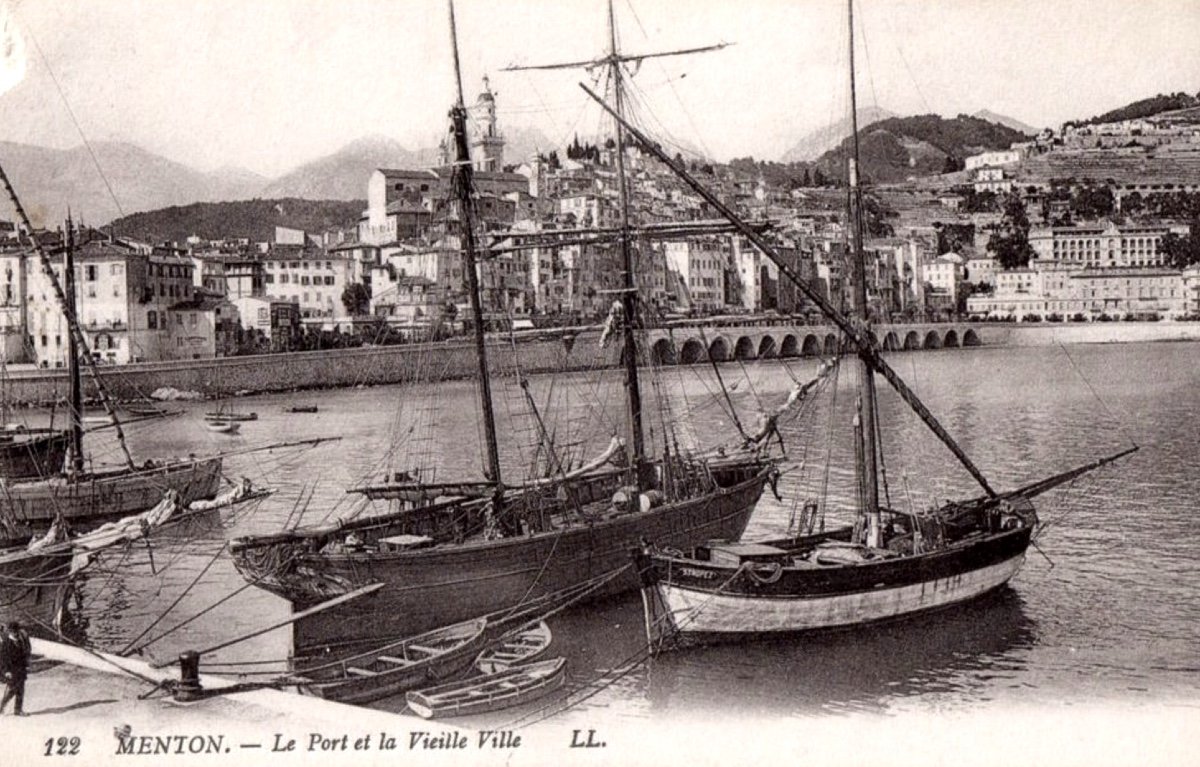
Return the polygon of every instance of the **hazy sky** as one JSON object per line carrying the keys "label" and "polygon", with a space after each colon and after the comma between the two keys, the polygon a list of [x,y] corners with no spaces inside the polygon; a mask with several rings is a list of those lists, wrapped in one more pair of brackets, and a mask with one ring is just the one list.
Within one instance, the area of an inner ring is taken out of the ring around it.
{"label": "hazy sky", "polygon": [[[64,104],[69,104],[89,140],[126,140],[202,169],[234,164],[273,176],[367,134],[385,134],[412,148],[437,144],[452,97],[446,4],[441,0],[2,0],[24,36],[27,70],[21,83],[0,96],[0,139],[63,147],[81,143]],[[1161,91],[1200,92],[1200,2],[1194,0],[859,0],[859,101],[905,114],[933,111],[947,116],[987,108],[1040,127],[1094,114]],[[643,121],[657,132],[725,159],[749,154],[774,159],[802,136],[846,116],[845,3],[834,0],[615,0],[622,46],[631,53],[728,41],[737,44],[723,51],[645,64],[635,79],[650,109]],[[587,73],[499,73],[505,64],[578,60],[602,52],[606,40],[604,0],[458,0],[457,13],[468,99],[472,101],[485,71],[497,92],[502,126],[537,126],[553,141],[596,132],[601,120],[575,84]]]}

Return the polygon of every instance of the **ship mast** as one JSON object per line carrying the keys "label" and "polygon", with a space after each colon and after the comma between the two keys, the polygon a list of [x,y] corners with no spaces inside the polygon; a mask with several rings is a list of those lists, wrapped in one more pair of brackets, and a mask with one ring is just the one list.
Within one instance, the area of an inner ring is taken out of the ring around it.
{"label": "ship mast", "polygon": [[[83,416],[82,393],[82,384],[79,373],[79,346],[73,333],[68,333],[68,362],[70,373],[69,411],[70,419],[70,463],[68,469],[70,476],[79,477],[84,472],[83,437],[82,420]],[[68,214],[64,259],[64,287],[67,306],[71,315],[75,316],[77,311],[75,285],[74,260],[75,239],[73,222]]]}
{"label": "ship mast", "polygon": [[450,113],[457,157],[452,172],[452,185],[458,200],[458,219],[460,223],[464,258],[464,269],[467,278],[474,328],[474,338],[478,368],[481,404],[484,427],[488,479],[497,486],[494,496],[495,512],[499,512],[503,494],[494,411],[487,358],[484,322],[477,265],[477,250],[475,238],[472,195],[474,187],[473,174],[466,128],[466,112],[457,39],[453,0],[449,0],[448,5],[457,99]]}
{"label": "ship mast", "polygon": [[624,76],[620,67],[627,62],[639,63],[647,59],[669,57],[719,50],[730,43],[642,54],[623,54],[618,47],[613,0],[608,0],[607,6],[609,41],[609,52],[602,57],[589,60],[542,65],[505,67],[503,71],[543,70],[608,67],[614,95],[615,110],[602,102],[603,107],[615,117],[615,158],[618,186],[618,201],[621,216],[619,236],[624,276],[621,301],[623,316],[623,362],[625,369],[630,433],[634,459],[636,481],[639,489],[647,488],[653,481],[646,455],[643,418],[643,408],[638,369],[637,332],[640,326],[639,297],[634,255],[630,242],[631,231],[628,183],[625,167],[625,107]]}
{"label": "ship mast", "polygon": [[[861,513],[867,517],[867,544],[872,547],[882,547],[882,533],[879,502],[877,430],[876,420],[877,406],[874,370],[869,361],[860,355],[858,359],[859,385],[859,411],[857,415],[861,428],[856,431],[861,441],[856,468],[863,494]],[[862,194],[859,176],[860,165],[856,94],[853,0],[848,0],[849,82],[853,153],[849,161],[849,197],[851,216],[851,232],[854,255],[854,286],[857,317],[862,326],[864,336],[869,340],[869,315],[866,264],[863,248],[863,217]]]}
{"label": "ship mast", "polygon": [[[998,495],[987,479],[919,398],[880,354],[877,344],[872,344],[869,336],[861,324],[849,318],[833,305],[823,292],[807,281],[798,272],[759,231],[739,217],[731,208],[691,175],[680,163],[671,158],[659,145],[630,123],[624,121],[623,126],[643,150],[653,155],[734,226],[736,230],[774,263],[782,274],[838,328],[854,346],[859,356],[868,361],[872,368],[881,375],[966,469],[991,499]],[[605,101],[581,82],[580,88],[607,112],[615,118],[615,113]]]}
{"label": "ship mast", "polygon": [[114,427],[116,436],[127,465],[131,469],[136,468],[126,442],[120,419],[108,395],[102,378],[97,370],[86,339],[79,324],[72,302],[68,302],[62,286],[55,274],[53,264],[2,166],[0,166],[0,183],[4,188],[18,216],[20,222],[25,228],[51,288],[68,324],[68,332],[77,345],[78,355],[68,360],[71,376],[76,379],[80,376],[79,359],[85,360],[98,395]]}
{"label": "ship mast", "polygon": [[[625,169],[625,132],[619,119],[615,124],[615,140],[618,195],[621,219],[620,244],[624,277],[624,289],[622,295],[623,319],[623,357],[625,366],[630,429],[634,459],[636,481],[639,491],[651,483],[646,464],[641,391],[638,370],[638,351],[636,333],[639,322],[638,302],[639,298],[633,253],[630,244],[630,223],[627,176]],[[613,87],[615,107],[618,117],[625,118],[623,82],[617,43],[615,19],[612,0],[608,0],[608,19],[610,46],[609,55],[610,78]]]}

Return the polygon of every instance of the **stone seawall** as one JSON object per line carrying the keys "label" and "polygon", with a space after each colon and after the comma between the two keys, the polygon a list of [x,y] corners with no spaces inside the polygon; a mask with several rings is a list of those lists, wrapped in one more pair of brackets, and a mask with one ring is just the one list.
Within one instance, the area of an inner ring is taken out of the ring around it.
{"label": "stone seawall", "polygon": [[[458,379],[475,375],[475,354],[473,345],[460,341],[438,343],[261,355],[205,360],[146,363],[98,367],[108,395],[119,400],[141,399],[163,386],[216,398],[246,392],[267,392]],[[524,374],[614,366],[619,362],[619,352],[615,343],[601,350],[596,333],[588,333],[567,341],[560,338],[527,340],[517,343],[495,341],[489,343],[489,359],[493,372],[502,375]],[[65,369],[47,370],[9,371],[7,386],[10,403],[46,403],[65,397],[70,384]],[[92,377],[84,371],[85,398],[97,397]]]}
{"label": "stone seawall", "polygon": [[[470,343],[459,340],[451,342],[170,362],[145,363],[99,368],[109,395],[122,400],[141,399],[162,386],[215,398],[245,392],[267,392],[460,379],[475,374],[474,349]],[[967,328],[979,345],[1016,347],[1065,344],[1200,340],[1200,323],[1112,323],[1025,324],[991,323],[956,325],[891,326],[889,331],[902,341],[894,350],[940,348],[963,345]],[[572,338],[548,337],[520,340],[490,339],[489,356],[493,371],[500,376],[611,367],[619,364],[619,341],[601,349],[598,332],[586,331]],[[787,336],[831,339],[834,330],[820,326],[752,327],[708,329],[709,348],[723,344],[729,356],[717,355],[717,359],[756,359],[771,356],[799,356],[830,351],[824,344],[814,348],[792,341],[793,351],[788,352]],[[10,403],[45,404],[66,397],[68,386],[66,370],[9,370],[7,385]],[[906,329],[916,326],[921,344],[914,347],[903,344]],[[95,398],[95,384],[85,372],[85,396]],[[779,335],[785,343],[761,344],[764,334]],[[685,337],[690,329],[680,329],[675,335]],[[769,345],[771,354],[758,354]],[[738,351],[744,348],[751,351],[745,357]],[[759,343],[740,343],[755,338]]]}

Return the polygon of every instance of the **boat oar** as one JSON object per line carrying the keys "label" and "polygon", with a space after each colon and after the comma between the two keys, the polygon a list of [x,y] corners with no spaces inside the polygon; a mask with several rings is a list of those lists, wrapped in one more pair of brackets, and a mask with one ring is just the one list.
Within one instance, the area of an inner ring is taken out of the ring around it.
{"label": "boat oar", "polygon": [[[199,656],[219,650],[255,637],[339,605],[374,592],[383,587],[384,583],[374,583],[351,592],[326,601],[295,614],[286,619],[210,647],[205,648],[197,652]],[[177,662],[175,659],[153,663],[152,668],[163,668]]]}

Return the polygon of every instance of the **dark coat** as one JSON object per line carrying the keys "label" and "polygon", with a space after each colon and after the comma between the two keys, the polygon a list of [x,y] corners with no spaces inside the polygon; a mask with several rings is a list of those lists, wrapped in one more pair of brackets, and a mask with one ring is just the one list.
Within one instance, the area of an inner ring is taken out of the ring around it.
{"label": "dark coat", "polygon": [[0,645],[0,672],[11,674],[16,677],[26,677],[31,653],[31,647],[28,637],[21,630],[15,638],[7,632],[4,633]]}

